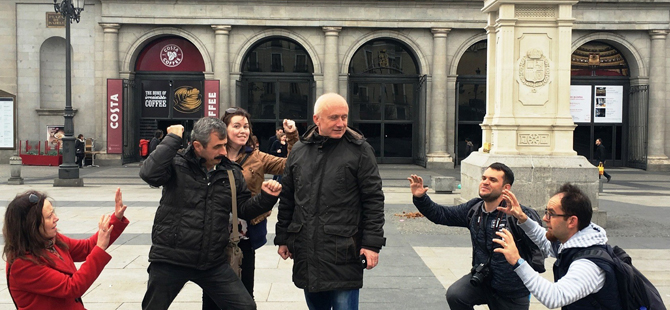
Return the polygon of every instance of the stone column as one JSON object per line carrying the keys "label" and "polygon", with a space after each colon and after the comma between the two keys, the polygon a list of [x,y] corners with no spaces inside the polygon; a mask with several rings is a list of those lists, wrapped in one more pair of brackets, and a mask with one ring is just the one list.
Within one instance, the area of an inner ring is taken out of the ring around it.
{"label": "stone column", "polygon": [[666,54],[665,47],[668,30],[650,30],[649,33],[651,40],[651,49],[649,81],[649,89],[648,128],[647,171],[670,171],[670,161],[665,153],[665,106],[666,99],[665,95],[666,87]]}
{"label": "stone column", "polygon": [[321,29],[325,32],[324,59],[324,93],[338,93],[339,89],[338,50],[339,43],[338,41],[340,32],[343,27],[324,27]]}
{"label": "stone column", "polygon": [[448,124],[446,106],[447,108],[447,35],[451,29],[449,28],[432,28],[433,38],[432,88],[431,95],[431,103],[429,113],[430,117],[429,138],[429,151],[427,155],[427,159],[429,167],[442,168],[453,168],[453,160],[447,150],[447,132]]}
{"label": "stone column", "polygon": [[234,99],[230,91],[230,74],[229,51],[229,43],[228,45],[229,33],[232,27],[229,25],[212,25],[215,35],[214,69],[214,78],[220,81],[220,112],[222,116],[225,110],[233,105]]}
{"label": "stone column", "polygon": [[[487,112],[482,124],[483,140],[487,145],[461,162],[461,198],[468,200],[478,196],[478,186],[482,174],[491,163],[502,162],[514,170],[515,180],[512,190],[523,204],[539,210],[544,207],[551,194],[563,183],[570,182],[578,186],[588,195],[597,212],[598,198],[598,171],[588,160],[573,150],[573,134],[575,126],[570,113],[570,76],[573,17],[572,6],[577,2],[573,0],[485,0],[483,11],[488,14],[487,79]],[[593,222],[604,224],[602,213],[594,212]]]}
{"label": "stone column", "polygon": [[103,88],[103,97],[105,102],[98,105],[96,105],[96,114],[99,116],[95,126],[96,148],[106,149],[107,129],[107,91],[106,86],[107,84],[106,79],[120,79],[119,46],[119,35],[120,24],[109,24],[101,23],[100,25],[103,29],[104,36],[103,51],[103,75],[104,79]]}

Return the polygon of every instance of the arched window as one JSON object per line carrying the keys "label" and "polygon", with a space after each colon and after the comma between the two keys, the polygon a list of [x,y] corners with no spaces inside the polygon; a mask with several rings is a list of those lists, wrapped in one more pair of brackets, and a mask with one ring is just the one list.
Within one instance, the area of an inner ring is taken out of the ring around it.
{"label": "arched window", "polygon": [[244,60],[241,70],[246,73],[253,72],[299,73],[313,73],[313,66],[312,61],[307,52],[301,45],[292,40],[284,38],[273,37],[260,42],[251,48]]}
{"label": "arched window", "polygon": [[371,41],[360,47],[353,57],[350,63],[349,70],[349,74],[389,74],[412,75],[419,75],[417,62],[414,56],[404,45],[397,41],[385,39],[380,39]]}
{"label": "arched window", "polygon": [[571,76],[629,76],[629,68],[626,60],[620,52],[615,48],[605,43],[596,41],[592,41],[581,46],[572,54],[571,61]]}

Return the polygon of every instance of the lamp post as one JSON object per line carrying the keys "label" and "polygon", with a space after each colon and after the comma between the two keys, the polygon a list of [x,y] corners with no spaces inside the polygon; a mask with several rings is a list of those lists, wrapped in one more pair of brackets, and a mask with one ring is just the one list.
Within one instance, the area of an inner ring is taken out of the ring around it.
{"label": "lamp post", "polygon": [[70,24],[74,21],[79,22],[80,18],[80,13],[84,8],[84,0],[63,0],[58,4],[58,0],[54,0],[54,7],[56,12],[62,14],[65,21],[66,39],[66,103],[64,111],[64,131],[65,135],[62,139],[63,143],[63,162],[59,167],[58,178],[54,180],[54,186],[83,186],[83,179],[79,178],[79,167],[75,163],[75,147],[74,126],[73,121],[74,113],[71,103],[71,61]]}

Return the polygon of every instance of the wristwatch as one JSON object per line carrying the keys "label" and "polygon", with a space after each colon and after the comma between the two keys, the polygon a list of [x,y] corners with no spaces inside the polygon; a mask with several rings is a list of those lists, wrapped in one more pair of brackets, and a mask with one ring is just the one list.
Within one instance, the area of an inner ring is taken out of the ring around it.
{"label": "wristwatch", "polygon": [[514,263],[513,269],[515,269],[519,267],[519,266],[525,262],[526,261],[522,258],[519,258],[515,264]]}

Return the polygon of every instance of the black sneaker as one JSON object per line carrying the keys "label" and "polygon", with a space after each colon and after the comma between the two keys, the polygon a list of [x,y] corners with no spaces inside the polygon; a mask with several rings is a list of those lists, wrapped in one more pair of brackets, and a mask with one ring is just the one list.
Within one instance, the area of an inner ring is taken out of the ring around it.
{"label": "black sneaker", "polygon": [[609,183],[611,179],[611,176],[607,177],[607,183]]}

